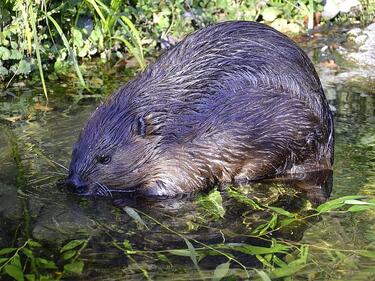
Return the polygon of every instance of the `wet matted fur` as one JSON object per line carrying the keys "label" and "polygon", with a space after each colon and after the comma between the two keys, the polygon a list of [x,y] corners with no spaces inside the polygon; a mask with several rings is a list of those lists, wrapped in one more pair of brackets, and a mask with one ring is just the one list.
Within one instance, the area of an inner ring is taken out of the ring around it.
{"label": "wet matted fur", "polygon": [[109,196],[113,191],[130,192],[136,191],[148,195],[174,195],[198,190],[214,184],[236,184],[291,173],[322,169],[330,169],[333,162],[333,125],[332,116],[315,69],[306,54],[288,37],[268,26],[256,22],[237,21],[219,23],[200,30],[190,35],[166,52],[143,72],[121,88],[93,112],[74,147],[67,184],[75,192],[83,194]]}

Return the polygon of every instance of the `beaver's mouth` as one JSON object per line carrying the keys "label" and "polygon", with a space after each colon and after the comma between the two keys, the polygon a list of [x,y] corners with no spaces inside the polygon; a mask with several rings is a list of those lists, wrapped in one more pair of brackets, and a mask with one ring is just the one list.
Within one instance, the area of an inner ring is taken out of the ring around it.
{"label": "beaver's mouth", "polygon": [[77,194],[81,196],[86,196],[91,197],[89,196],[100,197],[107,197],[112,198],[116,194],[117,196],[134,194],[139,190],[139,186],[129,187],[122,186],[116,187],[106,186],[108,185],[98,182],[88,182],[84,181],[78,176],[72,174],[64,180],[59,181],[57,185],[59,189],[63,190],[63,189],[67,190],[72,193]]}
{"label": "beaver's mouth", "polygon": [[136,187],[138,186],[132,187],[116,188],[109,186],[106,185],[99,182],[96,182],[91,185],[91,189],[89,187],[86,193],[80,193],[80,195],[87,196],[91,196],[106,197],[113,198],[116,194],[116,197],[121,196],[125,196],[134,194],[140,189]]}

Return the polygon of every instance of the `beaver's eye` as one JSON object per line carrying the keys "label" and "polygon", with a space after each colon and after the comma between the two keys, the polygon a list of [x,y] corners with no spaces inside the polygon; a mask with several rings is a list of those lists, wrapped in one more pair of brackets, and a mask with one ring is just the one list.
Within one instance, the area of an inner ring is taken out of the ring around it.
{"label": "beaver's eye", "polygon": [[97,158],[96,159],[97,163],[103,164],[107,164],[111,161],[111,157],[107,155],[99,155],[95,157]]}

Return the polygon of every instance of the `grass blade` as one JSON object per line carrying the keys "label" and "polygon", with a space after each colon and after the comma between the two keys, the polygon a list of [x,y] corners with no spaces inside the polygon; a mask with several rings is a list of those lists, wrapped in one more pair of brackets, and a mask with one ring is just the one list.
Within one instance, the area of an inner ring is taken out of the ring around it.
{"label": "grass blade", "polygon": [[36,56],[37,56],[37,61],[40,77],[42,84],[44,95],[47,101],[48,101],[48,95],[45,81],[44,74],[42,66],[42,62],[40,54],[40,46],[37,32],[36,23],[36,18],[37,16],[32,7],[30,4],[29,9],[29,13],[32,31]]}
{"label": "grass blade", "polygon": [[139,50],[135,47],[127,40],[123,38],[116,36],[112,37],[111,38],[111,39],[115,39],[120,41],[124,43],[127,48],[128,48],[130,53],[134,56],[138,63],[142,70],[143,69],[145,68],[145,63],[143,58],[141,54],[139,54]]}
{"label": "grass blade", "polygon": [[197,254],[194,247],[188,239],[184,238],[183,238],[186,244],[187,245],[190,252],[190,259],[193,261],[194,265],[199,273],[200,270],[198,264],[197,258]]}
{"label": "grass blade", "polygon": [[47,14],[48,19],[52,22],[59,34],[64,43],[64,44],[68,51],[70,57],[73,61],[74,67],[75,69],[81,85],[88,90],[90,89],[88,89],[84,80],[77,61],[76,56],[74,52],[70,46],[68,41],[60,26],[52,16],[48,15]]}

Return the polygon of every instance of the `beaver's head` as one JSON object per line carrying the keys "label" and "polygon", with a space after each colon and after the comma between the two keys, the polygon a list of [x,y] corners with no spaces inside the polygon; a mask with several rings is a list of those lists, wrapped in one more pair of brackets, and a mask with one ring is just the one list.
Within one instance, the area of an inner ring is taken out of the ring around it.
{"label": "beaver's head", "polygon": [[85,127],[81,133],[78,141],[74,146],[69,171],[69,176],[65,183],[71,191],[77,193],[84,195],[89,195],[110,196],[112,192],[116,191],[121,192],[133,192],[147,180],[149,165],[151,161],[157,152],[157,141],[158,137],[149,132],[149,128],[147,122],[147,118],[143,115],[137,114],[129,101],[110,99],[109,101],[98,108],[89,119]]}

